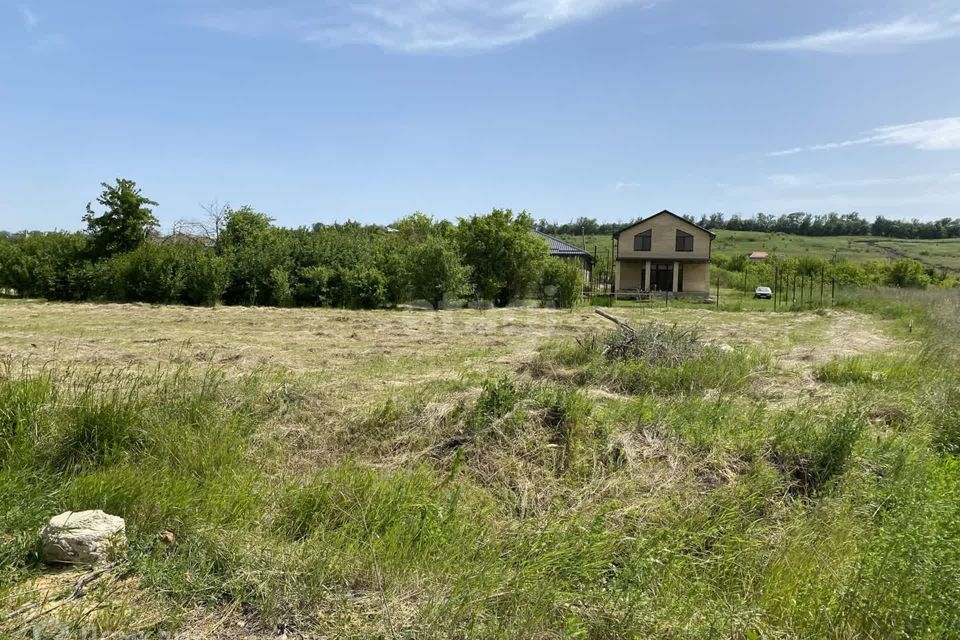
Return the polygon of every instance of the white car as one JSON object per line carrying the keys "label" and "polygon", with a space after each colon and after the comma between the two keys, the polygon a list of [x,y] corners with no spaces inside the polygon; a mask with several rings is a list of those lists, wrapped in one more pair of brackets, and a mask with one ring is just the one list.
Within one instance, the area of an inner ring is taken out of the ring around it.
{"label": "white car", "polygon": [[773,294],[770,287],[760,286],[755,289],[754,299],[772,299]]}

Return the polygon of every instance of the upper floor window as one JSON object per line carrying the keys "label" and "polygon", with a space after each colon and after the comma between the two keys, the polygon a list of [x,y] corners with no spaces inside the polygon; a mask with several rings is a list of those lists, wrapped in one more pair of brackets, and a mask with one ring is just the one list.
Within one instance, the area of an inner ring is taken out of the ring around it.
{"label": "upper floor window", "polygon": [[652,235],[652,230],[648,230],[634,236],[634,251],[651,251]]}
{"label": "upper floor window", "polygon": [[676,251],[681,252],[692,252],[694,249],[694,236],[677,229],[676,234]]}

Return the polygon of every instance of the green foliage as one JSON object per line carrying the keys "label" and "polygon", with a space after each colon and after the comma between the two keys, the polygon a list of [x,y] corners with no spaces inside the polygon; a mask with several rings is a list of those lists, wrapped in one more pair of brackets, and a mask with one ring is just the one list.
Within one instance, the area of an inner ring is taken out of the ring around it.
{"label": "green foliage", "polygon": [[109,299],[121,301],[141,301],[153,303],[171,303],[179,301],[184,285],[186,262],[176,247],[169,247],[151,243],[145,243],[133,251],[114,255],[102,267],[106,281],[101,284],[103,295]]}
{"label": "green foliage", "polygon": [[229,304],[246,304],[253,305],[270,303],[273,298],[274,281],[272,274],[275,268],[288,269],[289,255],[281,232],[274,228],[269,217],[247,206],[236,210],[227,210],[225,227],[218,240],[218,250],[228,265],[228,285],[224,293],[224,301]]}
{"label": "green foliage", "polygon": [[366,265],[359,265],[353,268],[338,271],[336,281],[341,285],[336,299],[340,306],[362,309],[373,309],[384,306],[387,302],[387,280],[383,273],[375,267]]}
{"label": "green foliage", "polygon": [[150,207],[158,204],[144,196],[134,181],[126,179],[117,179],[115,186],[102,182],[103,191],[96,201],[107,210],[98,216],[89,202],[83,220],[87,225],[87,231],[92,241],[94,258],[108,258],[114,254],[132,251],[141,245],[156,228],[159,224]]}
{"label": "green foliage", "polygon": [[4,248],[0,253],[0,286],[14,289],[20,296],[45,298],[53,300],[78,300],[87,298],[91,294],[89,275],[92,267],[87,260],[88,242],[84,234],[60,232],[17,234],[12,240],[0,244]]}
{"label": "green foliage", "polygon": [[301,306],[328,306],[333,299],[330,284],[333,277],[333,271],[327,267],[318,265],[302,268],[299,273],[298,284],[295,299],[297,304]]}
{"label": "green foliage", "polygon": [[886,278],[886,284],[898,287],[904,287],[925,288],[929,285],[931,281],[922,263],[908,258],[902,258],[891,263],[888,268],[888,274]]}
{"label": "green foliage", "polygon": [[582,273],[576,262],[554,258],[550,258],[544,262],[540,280],[540,292],[545,305],[560,308],[573,308],[580,299],[583,291]]}
{"label": "green foliage", "polygon": [[272,304],[279,307],[288,307],[292,305],[293,301],[293,292],[287,271],[278,267],[274,267],[270,273],[271,297]]}
{"label": "green foliage", "polygon": [[444,301],[458,298],[469,292],[469,280],[470,270],[462,264],[456,245],[451,238],[433,233],[410,249],[408,268],[413,298],[427,300],[435,309],[439,309]]}
{"label": "green foliage", "polygon": [[223,259],[217,256],[210,250],[195,244],[158,243],[147,242],[131,252],[118,254],[97,264],[92,273],[93,283],[93,295],[102,299],[123,302],[174,303],[209,306],[218,303],[226,285],[226,265]]}
{"label": "green foliage", "polygon": [[464,264],[471,269],[471,282],[474,294],[483,300],[493,302],[498,306],[505,306],[529,290],[536,281],[548,254],[548,248],[545,242],[531,233],[533,226],[532,218],[525,211],[515,215],[511,210],[494,209],[490,214],[473,216],[460,219],[457,231],[457,238]]}
{"label": "green foliage", "polygon": [[228,284],[227,264],[224,259],[206,248],[194,246],[183,250],[187,258],[183,266],[181,300],[184,304],[202,306],[212,306],[220,301]]}

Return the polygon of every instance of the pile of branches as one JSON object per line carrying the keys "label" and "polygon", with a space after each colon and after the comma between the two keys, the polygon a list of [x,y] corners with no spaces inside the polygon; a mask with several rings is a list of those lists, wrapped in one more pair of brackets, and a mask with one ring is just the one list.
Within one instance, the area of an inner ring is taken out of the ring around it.
{"label": "pile of branches", "polygon": [[593,348],[599,350],[608,360],[629,361],[641,361],[652,365],[667,366],[676,366],[702,355],[705,347],[700,338],[696,327],[680,328],[675,325],[663,325],[652,322],[636,327],[597,309],[596,313],[616,324],[618,328],[594,341]]}

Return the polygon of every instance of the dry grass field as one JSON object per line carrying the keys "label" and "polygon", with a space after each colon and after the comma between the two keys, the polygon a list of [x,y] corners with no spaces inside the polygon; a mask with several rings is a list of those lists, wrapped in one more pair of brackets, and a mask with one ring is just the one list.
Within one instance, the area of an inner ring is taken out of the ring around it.
{"label": "dry grass field", "polygon": [[[371,403],[394,389],[440,378],[455,379],[465,372],[480,373],[511,371],[529,361],[543,344],[612,328],[611,324],[586,308],[570,311],[528,308],[434,312],[424,311],[354,311],[234,307],[202,308],[129,304],[72,304],[7,301],[0,305],[0,358],[37,367],[155,370],[187,365],[220,368],[235,375],[265,370],[290,375],[331,400],[350,405]],[[652,305],[648,309],[626,307],[613,310],[616,315],[633,324],[655,322],[696,328],[705,340],[760,348],[770,353],[779,365],[769,372],[770,376],[792,372],[809,374],[813,367],[836,357],[887,351],[895,346],[884,330],[884,322],[866,314],[840,310],[824,313],[718,313],[710,309],[666,309]]]}
{"label": "dry grass field", "polygon": [[[0,457],[0,489],[11,506],[0,522],[0,633],[14,637],[59,632],[209,638],[489,638],[717,638],[886,637],[921,620],[932,638],[957,620],[944,604],[957,590],[927,589],[955,568],[952,555],[935,567],[924,541],[950,530],[957,487],[936,451],[953,437],[923,409],[931,393],[950,397],[949,382],[933,375],[917,393],[927,337],[922,307],[868,313],[849,308],[803,313],[728,313],[706,308],[617,308],[609,310],[657,342],[624,359],[610,357],[613,324],[586,310],[356,311],[228,307],[208,308],[1,301],[0,306],[0,423],[7,447]],[[101,508],[128,519],[130,561],[78,599],[61,600],[84,570],[49,572],[31,558],[38,526],[59,510]],[[888,500],[922,474],[945,488],[935,496],[894,507]],[[917,519],[916,504],[928,517],[909,546],[889,532]],[[157,532],[176,532],[176,547],[158,545]],[[906,580],[898,592],[887,587],[891,571]],[[890,551],[914,557],[889,565]]]}

